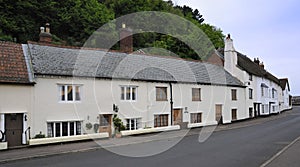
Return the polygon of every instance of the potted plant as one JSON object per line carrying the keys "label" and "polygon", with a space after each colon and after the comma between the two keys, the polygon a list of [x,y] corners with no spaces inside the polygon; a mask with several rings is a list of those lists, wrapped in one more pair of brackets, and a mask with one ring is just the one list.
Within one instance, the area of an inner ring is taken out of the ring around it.
{"label": "potted plant", "polygon": [[113,118],[113,122],[115,130],[115,135],[118,139],[119,137],[120,139],[121,135],[120,131],[125,130],[125,125],[124,127],[122,120],[116,115],[118,114],[114,114]]}

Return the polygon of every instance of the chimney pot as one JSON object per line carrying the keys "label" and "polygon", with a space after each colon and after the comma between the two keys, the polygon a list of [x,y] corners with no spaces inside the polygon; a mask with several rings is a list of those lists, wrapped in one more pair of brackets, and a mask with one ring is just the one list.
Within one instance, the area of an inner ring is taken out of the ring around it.
{"label": "chimney pot", "polygon": [[41,33],[45,32],[45,28],[44,27],[40,27],[40,33]]}
{"label": "chimney pot", "polygon": [[50,24],[48,23],[45,24],[46,28],[46,32],[49,33],[50,33]]}
{"label": "chimney pot", "polygon": [[44,27],[40,27],[40,31],[39,38],[40,36],[39,42],[44,43],[51,43],[52,41],[52,36],[50,32],[50,25],[51,24],[47,23],[45,25],[45,29]]}
{"label": "chimney pot", "polygon": [[226,38],[227,39],[231,39],[231,35],[229,33]]}

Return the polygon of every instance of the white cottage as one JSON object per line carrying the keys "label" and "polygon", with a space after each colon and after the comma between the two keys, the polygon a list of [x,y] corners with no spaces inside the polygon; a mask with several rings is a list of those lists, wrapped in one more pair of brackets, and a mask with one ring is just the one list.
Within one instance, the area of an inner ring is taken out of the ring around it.
{"label": "white cottage", "polygon": [[196,127],[217,124],[220,119],[224,123],[229,123],[234,120],[244,119],[248,117],[248,113],[244,111],[245,101],[245,86],[221,67],[211,64],[166,57],[132,54],[75,48],[42,45],[34,43],[22,46],[26,49],[25,53],[31,58],[35,81],[34,92],[35,99],[31,116],[32,127],[30,131],[34,134],[44,133],[47,137],[57,137],[78,135],[103,132],[113,133],[112,118],[115,113],[122,119],[127,131],[133,131],[124,134],[142,133],[143,129],[156,128],[160,130],[176,129],[180,127]]}
{"label": "white cottage", "polygon": [[[285,83],[277,78],[266,70],[264,68],[264,63],[260,62],[258,58],[253,61],[246,56],[236,51],[233,44],[233,41],[230,37],[230,35],[228,35],[225,41],[225,50],[220,49],[221,55],[217,56],[213,59],[207,60],[211,63],[217,64],[221,66],[225,65],[224,66],[225,70],[241,81],[246,88],[246,104],[244,109],[249,111],[249,118],[262,115],[268,115],[281,112],[283,108],[280,101],[282,93],[282,88]],[[289,95],[289,89],[286,89],[286,95],[285,100]]]}
{"label": "white cottage", "polygon": [[33,100],[33,90],[34,84],[31,73],[29,71],[29,61],[28,57],[24,57],[23,50],[21,44],[17,44],[9,42],[2,42],[1,40],[0,45],[0,149],[7,149],[7,147],[16,147],[27,143],[27,139],[29,139],[30,127],[30,115],[33,110],[32,106]]}

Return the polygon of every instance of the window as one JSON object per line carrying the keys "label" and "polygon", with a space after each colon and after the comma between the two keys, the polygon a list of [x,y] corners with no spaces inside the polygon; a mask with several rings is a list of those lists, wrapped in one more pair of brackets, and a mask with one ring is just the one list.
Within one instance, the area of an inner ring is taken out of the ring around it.
{"label": "window", "polygon": [[109,114],[106,114],[102,115],[101,113],[100,118],[100,126],[109,126],[111,119],[110,121],[111,118]]}
{"label": "window", "polygon": [[154,127],[159,127],[168,126],[168,114],[163,114],[159,115],[154,115]]}
{"label": "window", "polygon": [[202,113],[191,113],[190,117],[191,115],[191,123],[201,123],[202,121]]}
{"label": "window", "polygon": [[156,87],[156,101],[167,101],[167,87]]}
{"label": "window", "polygon": [[81,133],[81,122],[79,121],[74,121],[76,122],[70,121],[71,122],[65,121],[67,122],[48,122],[47,125],[47,131],[48,137],[54,137],[69,136],[80,135]]}
{"label": "window", "polygon": [[237,90],[236,89],[232,89],[231,92],[232,101],[233,100],[237,100]]}
{"label": "window", "polygon": [[231,111],[232,116],[232,120],[237,120],[237,109],[232,109],[232,113]]}
{"label": "window", "polygon": [[277,98],[276,94],[277,94],[276,88],[275,90],[273,87],[272,92],[272,98]]}
{"label": "window", "polygon": [[70,102],[81,101],[80,86],[78,85],[59,85],[60,95],[60,101],[65,102]]}
{"label": "window", "polygon": [[137,96],[137,87],[135,86],[121,86],[121,100],[128,101],[135,101]]}
{"label": "window", "polygon": [[131,119],[126,119],[126,130],[136,130],[141,128],[140,124],[141,126],[141,118],[133,118]]}
{"label": "window", "polygon": [[192,88],[192,101],[201,101],[201,89],[199,88]]}
{"label": "window", "polygon": [[249,99],[253,99],[253,89],[249,88]]}
{"label": "window", "polygon": [[253,79],[253,75],[251,74],[249,74],[249,80],[252,81]]}

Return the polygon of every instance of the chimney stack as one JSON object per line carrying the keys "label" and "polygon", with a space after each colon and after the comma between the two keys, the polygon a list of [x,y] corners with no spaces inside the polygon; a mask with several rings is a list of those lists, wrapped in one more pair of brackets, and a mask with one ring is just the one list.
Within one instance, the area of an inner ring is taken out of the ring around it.
{"label": "chimney stack", "polygon": [[260,67],[264,69],[264,63],[262,61],[259,65]]}
{"label": "chimney stack", "polygon": [[50,25],[51,24],[47,23],[46,22],[45,27],[40,27],[40,31],[39,38],[40,36],[39,41],[41,43],[51,43],[52,41],[52,34],[50,32]]}
{"label": "chimney stack", "polygon": [[120,50],[123,52],[128,53],[132,53],[133,51],[133,44],[132,29],[128,28],[127,29],[125,24],[122,24],[122,28],[120,30],[120,35],[119,33],[120,41]]}
{"label": "chimney stack", "polygon": [[260,63],[259,58],[255,59],[257,58],[254,58],[254,63],[258,65],[260,65]]}

